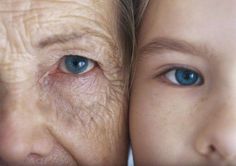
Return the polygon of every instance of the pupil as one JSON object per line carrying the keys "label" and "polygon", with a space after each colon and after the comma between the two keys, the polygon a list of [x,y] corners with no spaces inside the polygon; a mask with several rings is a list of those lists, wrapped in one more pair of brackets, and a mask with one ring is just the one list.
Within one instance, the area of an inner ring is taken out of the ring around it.
{"label": "pupil", "polygon": [[185,80],[189,80],[193,78],[194,78],[194,73],[193,73],[189,71],[185,71],[184,74],[184,78]]}
{"label": "pupil", "polygon": [[77,66],[78,62],[77,60],[74,60],[73,63],[74,66]]}

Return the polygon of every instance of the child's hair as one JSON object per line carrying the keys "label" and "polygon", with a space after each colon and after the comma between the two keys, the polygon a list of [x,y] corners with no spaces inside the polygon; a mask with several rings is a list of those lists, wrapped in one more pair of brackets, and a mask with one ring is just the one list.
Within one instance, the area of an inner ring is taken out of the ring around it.
{"label": "child's hair", "polygon": [[[136,45],[137,47],[137,39],[136,41],[137,37],[138,33],[139,33],[140,27],[142,23],[143,16],[145,12],[149,2],[149,0],[133,0],[134,12],[134,16],[135,32],[135,41],[134,50],[137,50]],[[135,73],[135,68],[136,56],[136,52],[134,51],[133,55],[132,53],[131,64],[132,68],[131,69],[130,84],[129,87],[131,90],[133,79],[133,77]]]}
{"label": "child's hair", "polygon": [[[125,75],[126,76],[125,81],[125,91],[128,93],[129,82],[130,76],[131,67],[132,59],[134,51],[135,41],[135,28],[134,15],[134,11],[133,0],[118,0],[118,7],[119,5],[118,12],[118,17],[119,23],[118,23],[120,39],[121,39],[121,43],[123,56],[123,63]],[[125,95],[128,97],[128,94]]]}

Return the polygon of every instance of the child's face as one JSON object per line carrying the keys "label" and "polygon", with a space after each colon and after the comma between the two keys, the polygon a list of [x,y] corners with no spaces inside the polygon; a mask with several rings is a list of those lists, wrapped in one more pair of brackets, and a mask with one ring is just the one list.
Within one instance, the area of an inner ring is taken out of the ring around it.
{"label": "child's face", "polygon": [[150,165],[167,166],[174,165],[178,166],[231,165],[236,165],[236,0],[155,0],[151,0],[146,12],[138,38],[137,63],[132,90],[131,103],[131,136],[134,153],[134,158],[137,165]]}

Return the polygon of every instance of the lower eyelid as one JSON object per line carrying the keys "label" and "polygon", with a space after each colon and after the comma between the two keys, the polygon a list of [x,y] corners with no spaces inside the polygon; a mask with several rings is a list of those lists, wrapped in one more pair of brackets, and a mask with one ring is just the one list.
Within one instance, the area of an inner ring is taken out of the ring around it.
{"label": "lower eyelid", "polygon": [[56,71],[47,76],[49,78],[47,78],[50,82],[51,85],[61,86],[65,87],[67,86],[71,87],[72,83],[73,85],[74,83],[75,87],[80,87],[85,84],[95,84],[97,79],[100,75],[100,71],[101,72],[98,67],[96,67],[87,73],[82,74],[78,76],[79,75],[74,74],[70,74],[59,72],[61,71]]}

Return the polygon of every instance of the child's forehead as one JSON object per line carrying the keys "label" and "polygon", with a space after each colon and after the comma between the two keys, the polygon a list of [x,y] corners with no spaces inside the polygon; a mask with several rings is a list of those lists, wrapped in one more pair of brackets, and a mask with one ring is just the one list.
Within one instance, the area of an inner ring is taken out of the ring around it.
{"label": "child's forehead", "polygon": [[190,0],[157,0],[151,0],[146,10],[139,35],[139,48],[144,46],[157,38],[165,38],[186,41],[190,43],[196,43],[200,45],[209,47],[209,50],[216,50],[219,54],[232,53],[232,51],[236,52],[235,46],[236,36],[236,23],[234,19],[236,16],[236,0],[227,0],[223,1],[219,0],[206,0],[202,1]]}

